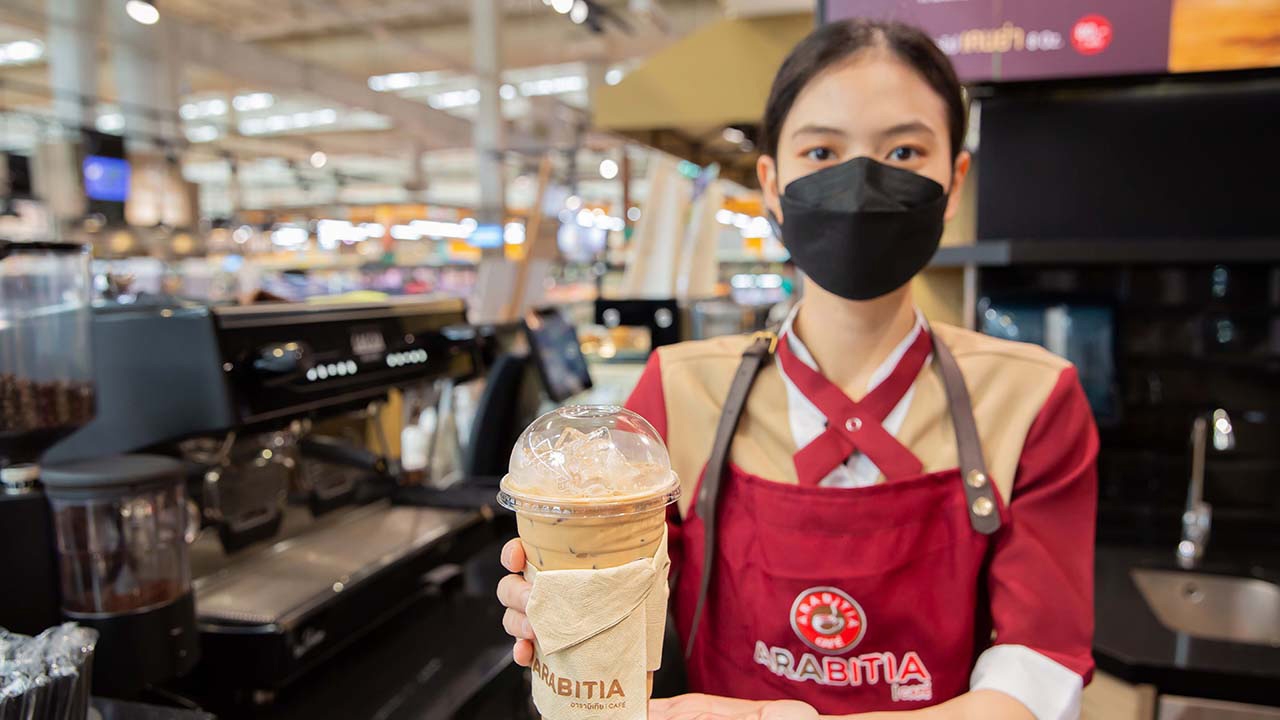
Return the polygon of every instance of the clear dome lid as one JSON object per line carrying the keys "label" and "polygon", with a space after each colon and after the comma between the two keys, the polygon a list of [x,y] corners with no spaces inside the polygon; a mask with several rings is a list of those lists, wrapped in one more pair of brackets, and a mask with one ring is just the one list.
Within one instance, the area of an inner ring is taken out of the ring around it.
{"label": "clear dome lid", "polygon": [[623,505],[628,513],[667,505],[679,496],[679,484],[673,473],[667,449],[657,431],[641,416],[622,407],[577,405],[560,408],[537,418],[519,437],[512,452],[508,475],[503,479],[499,502],[508,509],[558,515],[617,514]]}

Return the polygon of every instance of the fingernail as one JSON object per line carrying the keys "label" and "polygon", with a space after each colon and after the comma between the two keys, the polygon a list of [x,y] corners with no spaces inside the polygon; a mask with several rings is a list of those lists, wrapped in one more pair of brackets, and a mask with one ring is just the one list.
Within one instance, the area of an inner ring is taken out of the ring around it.
{"label": "fingernail", "polygon": [[530,598],[531,590],[525,590],[522,595],[522,606],[527,607]]}
{"label": "fingernail", "polygon": [[526,638],[532,636],[533,632],[531,625],[528,619],[522,620],[522,633]]}
{"label": "fingernail", "polygon": [[509,546],[504,546],[501,552],[500,560],[503,566],[509,568],[511,563],[510,556],[510,551]]}

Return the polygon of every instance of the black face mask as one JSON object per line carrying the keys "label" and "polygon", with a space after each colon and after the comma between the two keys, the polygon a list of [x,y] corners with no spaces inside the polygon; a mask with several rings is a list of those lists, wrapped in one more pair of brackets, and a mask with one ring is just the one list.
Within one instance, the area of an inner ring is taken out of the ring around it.
{"label": "black face mask", "polygon": [[779,199],[785,220],[781,227],[770,212],[770,219],[797,267],[823,289],[849,300],[866,300],[885,295],[903,286],[926,266],[940,244],[948,195],[939,183],[910,171],[886,165],[866,157],[858,157],[798,179],[788,185]]}

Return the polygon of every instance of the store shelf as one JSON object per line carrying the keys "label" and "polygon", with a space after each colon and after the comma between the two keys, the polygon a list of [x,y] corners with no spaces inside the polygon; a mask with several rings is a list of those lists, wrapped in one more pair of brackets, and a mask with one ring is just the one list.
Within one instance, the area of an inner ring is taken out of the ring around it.
{"label": "store shelf", "polygon": [[253,257],[246,260],[246,264],[261,270],[282,272],[293,271],[307,271],[355,269],[371,259],[357,255],[330,253],[312,253],[310,254],[287,254]]}
{"label": "store shelf", "polygon": [[1280,237],[1274,238],[1229,239],[1131,239],[991,240],[965,246],[943,246],[931,261],[931,267],[1000,266],[1047,264],[1149,264],[1234,262],[1239,263],[1259,263],[1280,262]]}
{"label": "store shelf", "polygon": [[359,258],[360,262],[340,260],[330,263],[294,263],[277,261],[268,263],[253,262],[254,266],[265,271],[315,273],[356,271],[365,272],[374,272],[392,269],[406,270],[427,269],[476,269],[476,263],[464,260],[447,260],[427,262],[416,262],[402,264]]}
{"label": "store shelf", "polygon": [[768,257],[756,255],[748,255],[742,254],[736,255],[735,254],[717,254],[717,260],[722,264],[762,265],[777,264],[785,263],[786,257]]}

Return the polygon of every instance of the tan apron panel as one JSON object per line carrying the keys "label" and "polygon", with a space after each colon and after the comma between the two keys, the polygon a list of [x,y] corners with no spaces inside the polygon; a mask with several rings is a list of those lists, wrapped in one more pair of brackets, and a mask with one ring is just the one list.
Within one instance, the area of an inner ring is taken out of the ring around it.
{"label": "tan apron panel", "polygon": [[[1037,346],[1007,341],[939,323],[930,324],[936,338],[950,348],[965,377],[987,464],[1002,498],[1008,503],[1026,436],[1068,362]],[[667,440],[674,468],[681,479],[684,492],[679,504],[682,515],[686,514],[712,445],[721,407],[742,354],[751,341],[750,336],[731,336],[659,348],[668,429]],[[776,361],[760,371],[732,447],[731,462],[746,472],[776,481],[795,484],[798,480],[792,459],[796,451],[789,423],[787,395]],[[919,457],[928,473],[957,467],[958,456],[944,389],[935,363],[929,364],[916,381],[914,395],[898,439]]]}

